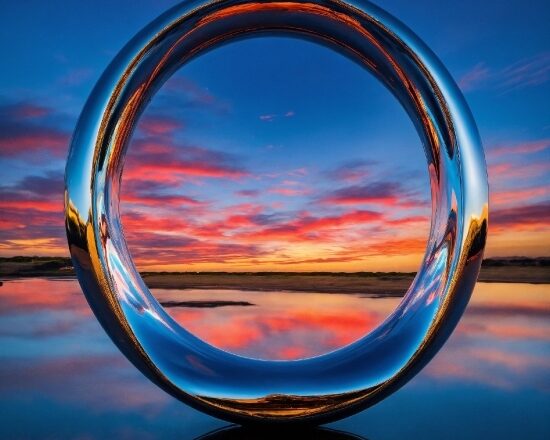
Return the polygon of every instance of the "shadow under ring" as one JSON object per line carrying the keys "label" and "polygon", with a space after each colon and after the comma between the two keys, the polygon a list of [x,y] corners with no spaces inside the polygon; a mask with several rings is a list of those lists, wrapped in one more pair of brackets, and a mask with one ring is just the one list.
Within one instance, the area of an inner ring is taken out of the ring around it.
{"label": "shadow under ring", "polygon": [[[468,302],[479,271],[487,233],[488,195],[486,168],[482,147],[473,118],[458,87],[435,55],[404,25],[369,2],[357,1],[350,4],[335,0],[255,1],[187,1],[166,12],[134,37],[107,68],[87,101],[74,133],[66,169],[65,210],[68,242],[79,282],[95,315],[114,342],[132,363],[163,390],[200,411],[234,422],[323,423],[345,417],[369,407],[397,390],[425,366],[451,334]],[[289,361],[269,361],[245,358],[213,347],[186,331],[169,316],[147,288],[132,261],[123,235],[119,212],[119,194],[124,154],[137,120],[154,93],[172,73],[199,54],[232,40],[267,33],[286,34],[311,39],[343,53],[373,73],[397,98],[413,120],[424,147],[431,184],[432,212],[430,235],[422,265],[400,305],[378,328],[354,343],[319,357]]]}

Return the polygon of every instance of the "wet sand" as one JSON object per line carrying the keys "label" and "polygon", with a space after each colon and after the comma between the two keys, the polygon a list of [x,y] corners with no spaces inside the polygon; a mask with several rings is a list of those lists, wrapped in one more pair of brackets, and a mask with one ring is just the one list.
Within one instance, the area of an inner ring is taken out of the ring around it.
{"label": "wet sand", "polygon": [[392,296],[401,296],[405,293],[413,279],[414,274],[363,273],[309,273],[305,274],[299,273],[143,273],[143,279],[150,288],[175,289],[195,288],[200,289],[233,289],[263,291],[284,291],[361,294]]}
{"label": "wet sand", "polygon": [[546,284],[550,283],[550,266],[502,266],[500,267],[482,267],[478,280],[482,282],[518,283],[541,284]]}
{"label": "wet sand", "polygon": [[[287,291],[360,294],[372,296],[402,296],[408,289],[414,277],[414,273],[259,273],[143,273],[143,279],[150,288],[179,289],[191,288],[210,289],[234,289],[268,291]],[[486,282],[515,283],[545,284],[550,282],[550,267],[483,267],[477,281]]]}

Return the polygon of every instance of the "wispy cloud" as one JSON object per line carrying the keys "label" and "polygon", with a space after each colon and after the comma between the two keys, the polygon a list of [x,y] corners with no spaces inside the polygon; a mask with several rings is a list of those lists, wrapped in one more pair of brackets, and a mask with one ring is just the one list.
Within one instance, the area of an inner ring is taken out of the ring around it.
{"label": "wispy cloud", "polygon": [[511,206],[523,205],[538,199],[550,197],[550,190],[545,186],[537,186],[535,187],[513,189],[502,189],[498,191],[495,191],[490,194],[490,201],[493,206],[506,206],[510,207]]}
{"label": "wispy cloud", "polygon": [[469,91],[474,90],[487,81],[491,75],[491,70],[483,63],[479,63],[467,72],[458,80],[458,84],[463,91]]}
{"label": "wispy cloud", "polygon": [[517,143],[503,144],[496,144],[488,149],[488,154],[489,158],[494,159],[500,158],[500,157],[523,154],[533,154],[550,149],[550,139],[548,138]]}
{"label": "wispy cloud", "polygon": [[22,101],[13,103],[0,105],[0,116],[2,119],[6,118],[10,120],[21,118],[39,118],[50,115],[54,113],[53,109],[30,101]]}
{"label": "wispy cloud", "polygon": [[142,132],[144,136],[158,136],[170,134],[179,129],[183,128],[183,123],[181,120],[170,117],[158,115],[147,115],[140,120],[138,124],[138,129]]}
{"label": "wispy cloud", "polygon": [[244,190],[240,190],[235,193],[239,196],[246,197],[256,197],[260,195],[260,191],[255,189],[248,189]]}
{"label": "wispy cloud", "polygon": [[148,179],[161,182],[165,181],[184,180],[194,177],[226,179],[239,179],[249,175],[248,171],[241,163],[240,158],[232,154],[206,148],[179,144],[165,139],[144,139],[135,141],[132,145],[125,169],[124,179]]}
{"label": "wispy cloud", "polygon": [[303,196],[311,193],[311,189],[302,189],[283,187],[275,187],[268,190],[269,193],[283,196],[290,197]]}
{"label": "wispy cloud", "polygon": [[56,254],[65,253],[65,247],[63,233],[63,178],[61,173],[50,173],[42,176],[27,176],[15,185],[0,187],[0,209],[2,213],[0,221],[0,249],[20,249],[34,244],[38,247],[42,246],[54,250]]}
{"label": "wispy cloud", "polygon": [[479,63],[461,77],[458,82],[461,88],[465,91],[469,91],[481,89],[494,89],[503,91],[507,91],[529,87],[535,87],[544,84],[550,80],[550,52],[544,52],[535,56],[521,60],[503,68],[492,68],[483,63]]}
{"label": "wispy cloud", "polygon": [[550,227],[550,200],[542,203],[530,204],[508,208],[493,210],[491,214],[491,230],[514,231],[530,229],[535,229],[545,227]]}
{"label": "wispy cloud", "polygon": [[279,118],[290,118],[295,116],[295,112],[291,110],[281,114],[273,113],[263,114],[259,116],[259,120],[266,122],[271,122]]}
{"label": "wispy cloud", "polygon": [[331,191],[320,197],[319,202],[326,204],[351,205],[354,204],[370,204],[389,205],[406,204],[405,192],[399,183],[393,182],[387,182],[381,181],[379,182],[374,182],[361,185],[354,185]]}
{"label": "wispy cloud", "polygon": [[510,183],[511,179],[523,178],[524,180],[527,175],[531,179],[550,173],[550,160],[533,163],[520,164],[510,161],[499,163],[489,164],[489,170],[488,170],[491,187],[493,192],[497,193],[501,190],[499,187]]}
{"label": "wispy cloud", "polygon": [[259,118],[262,121],[270,122],[272,121],[278,116],[274,114],[262,114],[264,115],[260,115]]}
{"label": "wispy cloud", "polygon": [[207,89],[188,78],[182,75],[176,74],[167,81],[161,89],[158,96],[155,99],[155,105],[159,108],[164,110],[179,111],[189,109],[205,109],[221,115],[227,114],[231,109],[230,103],[216,96]]}
{"label": "wispy cloud", "polygon": [[92,80],[94,76],[94,70],[89,68],[76,68],[66,72],[64,75],[59,78],[59,83],[64,86],[78,86],[83,84]]}
{"label": "wispy cloud", "polygon": [[336,167],[329,170],[325,173],[328,178],[334,180],[343,181],[349,184],[358,183],[367,177],[372,175],[372,169],[375,165],[374,161],[369,161],[362,159],[354,159],[346,162]]}
{"label": "wispy cloud", "polygon": [[11,186],[4,186],[0,187],[0,206],[3,210],[14,209],[31,209],[36,211],[55,212],[62,212],[63,208],[62,202],[63,186],[63,175],[56,173],[48,173],[47,175],[41,176],[28,176],[24,178],[16,184]]}
{"label": "wispy cloud", "polygon": [[53,115],[54,111],[49,108],[29,102],[20,102],[18,103],[8,103],[0,106],[0,157],[9,158],[24,158],[32,160],[38,160],[37,154],[43,154],[56,157],[63,157],[68,151],[69,133],[48,122],[46,117]]}

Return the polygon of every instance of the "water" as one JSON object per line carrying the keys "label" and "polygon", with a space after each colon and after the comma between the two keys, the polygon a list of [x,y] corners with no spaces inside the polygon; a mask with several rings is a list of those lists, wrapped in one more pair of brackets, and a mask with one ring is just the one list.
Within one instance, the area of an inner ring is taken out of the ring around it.
{"label": "water", "polygon": [[[0,438],[163,438],[196,439],[227,424],[193,410],[163,393],[142,376],[117,350],[97,323],[74,280],[30,279],[6,282],[0,288]],[[429,366],[403,389],[373,408],[329,426],[361,438],[376,439],[432,438],[459,439],[513,438],[550,439],[550,285],[479,283],[466,314],[448,343]],[[352,341],[379,323],[392,309],[398,300],[390,298],[363,298],[359,295],[336,295],[309,293],[183,290],[159,290],[154,292],[162,301],[217,300],[245,301],[256,305],[207,308],[170,308],[170,312],[193,332],[210,342],[234,352],[264,358],[292,358],[317,354]],[[320,433],[302,434],[295,437],[312,438]],[[215,439],[241,437],[221,434]],[[328,438],[342,438],[327,433]]]}
{"label": "water", "polygon": [[193,289],[176,291],[156,288],[153,292],[162,303],[169,300],[186,301],[198,301],[206,299],[211,301],[236,300],[251,304],[247,306],[204,308],[191,308],[169,307],[168,311],[180,324],[211,344],[232,352],[251,357],[270,359],[294,359],[319,355],[353,342],[380,324],[399,303],[400,298],[381,298],[373,299],[365,298],[360,295],[289,292],[271,292],[224,290],[209,290]]}

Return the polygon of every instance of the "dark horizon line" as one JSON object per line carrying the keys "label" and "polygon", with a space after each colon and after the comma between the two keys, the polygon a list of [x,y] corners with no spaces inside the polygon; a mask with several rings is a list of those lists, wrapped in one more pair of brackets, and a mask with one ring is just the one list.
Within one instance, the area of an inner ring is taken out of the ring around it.
{"label": "dark horizon line", "polygon": [[[234,273],[243,274],[247,273],[262,274],[271,274],[275,273],[284,274],[295,273],[299,274],[334,273],[359,274],[363,273],[386,274],[403,274],[414,275],[417,271],[370,271],[366,270],[358,271],[331,271],[321,270],[313,271],[309,270],[301,271],[285,271],[271,270],[251,271],[247,270],[237,271],[216,270],[212,271],[188,270],[187,271],[147,270],[138,271],[143,274],[163,274],[191,273],[212,274],[229,274]],[[550,266],[550,256],[527,257],[525,256],[500,256],[496,257],[485,258],[481,265],[485,267],[495,267],[511,265],[518,266]],[[67,268],[72,267],[72,261],[70,257],[40,255],[28,256],[21,255],[6,257],[0,256],[0,263],[19,262],[21,263],[37,261],[61,261],[65,263]]]}

